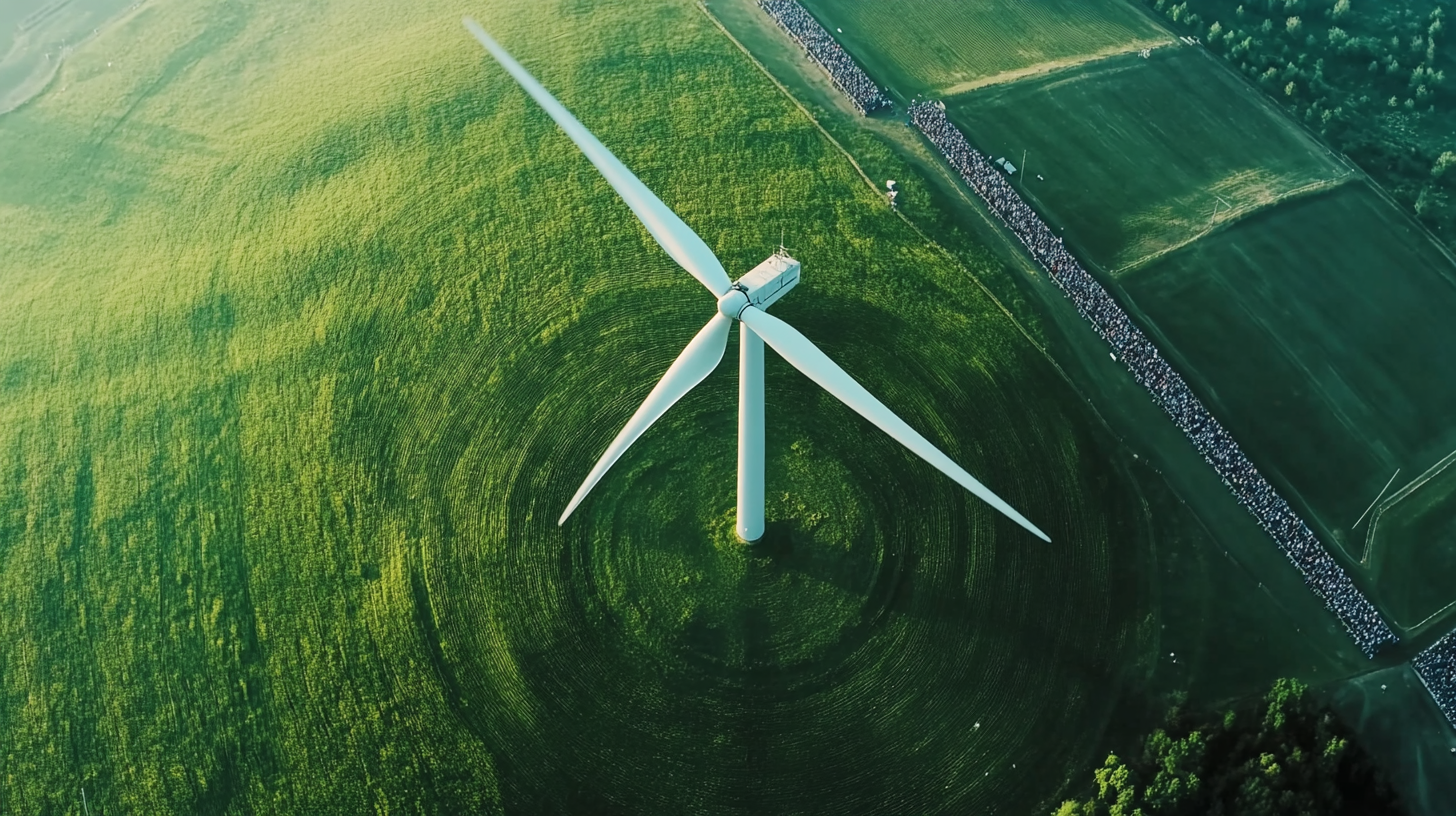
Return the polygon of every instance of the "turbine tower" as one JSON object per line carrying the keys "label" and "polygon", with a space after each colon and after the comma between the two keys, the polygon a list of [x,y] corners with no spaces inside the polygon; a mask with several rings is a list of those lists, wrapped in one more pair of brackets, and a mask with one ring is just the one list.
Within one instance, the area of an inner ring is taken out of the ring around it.
{"label": "turbine tower", "polygon": [[761,538],[765,528],[764,349],[765,343],[806,376],[944,474],[1043,541],[1049,537],[953,461],[877,399],[793,327],[766,311],[800,281],[800,264],[782,248],[737,281],[731,281],[721,263],[698,235],[669,209],[474,20],[466,16],[463,24],[572,140],[612,186],[662,248],[717,298],[716,311],[674,362],[593,467],[557,522],[563,523],[626,450],[673,405],[709,375],[723,359],[731,326],[738,322],[740,345],[737,535],[747,542]]}

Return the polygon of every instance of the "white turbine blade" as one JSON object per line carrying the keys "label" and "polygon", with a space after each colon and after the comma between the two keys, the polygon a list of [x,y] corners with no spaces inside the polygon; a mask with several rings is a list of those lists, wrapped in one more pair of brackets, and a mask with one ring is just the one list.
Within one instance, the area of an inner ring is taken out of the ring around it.
{"label": "white turbine blade", "polygon": [[749,305],[738,318],[750,327],[772,348],[792,365],[841,401],[920,457],[1028,531],[1044,541],[1050,541],[1049,537],[958,465],[889,409],[793,327],[765,311]]}
{"label": "white turbine blade", "polygon": [[618,193],[663,249],[681,266],[696,278],[717,297],[730,290],[731,282],[721,263],[697,234],[663,203],[525,69],[472,19],[467,17],[462,20],[466,27],[573,141]]}
{"label": "white turbine blade", "polygon": [[589,492],[628,448],[634,442],[673,405],[710,374],[720,362],[724,354],[732,320],[718,312],[698,333],[673,363],[639,408],[609,446],[588,475],[557,522],[562,525]]}

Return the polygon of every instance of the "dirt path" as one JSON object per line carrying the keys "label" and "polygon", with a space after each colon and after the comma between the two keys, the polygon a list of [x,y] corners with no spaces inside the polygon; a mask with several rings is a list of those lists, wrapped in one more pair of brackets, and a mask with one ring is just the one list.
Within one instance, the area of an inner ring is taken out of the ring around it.
{"label": "dirt path", "polygon": [[1014,82],[1029,77],[1081,66],[1086,64],[1162,46],[1179,46],[1179,41],[1160,38],[1134,41],[1116,45],[1097,51],[1072,57],[1049,61],[1026,67],[956,84],[933,92],[934,97],[943,99],[986,87]]}
{"label": "dirt path", "polygon": [[1334,189],[1358,178],[1353,174],[1347,174],[1336,178],[1319,180],[1290,190],[1280,195],[1250,205],[1219,212],[1220,218],[1211,226],[1168,246],[1107,272],[1112,278],[1119,279],[1130,273],[1143,269],[1160,259],[1210,235],[1235,226],[1254,214],[1265,211],[1289,201]]}

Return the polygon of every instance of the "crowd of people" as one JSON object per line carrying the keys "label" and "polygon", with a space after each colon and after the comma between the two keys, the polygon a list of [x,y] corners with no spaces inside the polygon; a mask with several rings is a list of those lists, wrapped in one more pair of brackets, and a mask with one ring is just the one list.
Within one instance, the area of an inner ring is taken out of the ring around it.
{"label": "crowd of people", "polygon": [[1015,190],[1005,174],[971,146],[937,102],[921,102],[909,107],[910,119],[940,151],[949,164],[978,193],[1072,301],[1081,314],[1111,346],[1114,353],[1176,423],[1239,500],[1300,571],[1308,585],[1334,613],[1363,652],[1372,657],[1382,646],[1398,642],[1397,636],[1297,514],[1256,469],[1229,435],[1112,297],[1065,248],[1062,242]]}
{"label": "crowd of people", "polygon": [[1456,632],[1447,635],[1419,654],[1413,662],[1414,669],[1442,711],[1452,723],[1456,726]]}
{"label": "crowd of people", "polygon": [[866,115],[882,108],[889,107],[892,103],[828,32],[795,0],[758,0],[759,6],[763,9],[821,65],[835,84],[851,101],[860,112]]}

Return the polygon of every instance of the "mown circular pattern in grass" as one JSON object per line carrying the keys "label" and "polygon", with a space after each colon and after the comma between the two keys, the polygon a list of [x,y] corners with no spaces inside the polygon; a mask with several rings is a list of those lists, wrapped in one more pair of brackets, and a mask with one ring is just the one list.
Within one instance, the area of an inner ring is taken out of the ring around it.
{"label": "mown circular pattern in grass", "polygon": [[[429,3],[147,4],[107,46],[128,47],[114,72],[80,53],[69,89],[5,118],[7,308],[0,309],[6,532],[6,769],[0,795],[17,812],[65,812],[84,784],[95,812],[492,813],[500,764],[510,812],[977,811],[1038,798],[1100,731],[1094,696],[1114,690],[1122,614],[1107,568],[1124,546],[1049,524],[1074,555],[1064,564],[1023,561],[1037,547],[778,362],[770,367],[775,539],[749,552],[731,544],[733,363],[657,427],[564,530],[553,522],[593,459],[710,310],[699,288],[663,260],[602,179],[459,26],[459,7]],[[1126,499],[1082,493],[1102,467],[1084,443],[1085,412],[993,307],[864,188],[851,166],[691,3],[486,1],[470,9],[739,272],[760,260],[785,226],[811,278],[780,310],[906,416],[1027,512],[1047,503],[1104,524]],[[1071,651],[1043,633],[1092,634]],[[1017,463],[1045,460],[1062,469],[1047,476]],[[922,319],[935,333],[899,331]]]}
{"label": "mown circular pattern in grass", "polygon": [[964,338],[810,284],[780,311],[1052,535],[1052,546],[1037,541],[909,454],[770,354],[768,374],[768,533],[758,545],[742,545],[733,535],[736,423],[736,343],[718,372],[679,404],[626,455],[563,528],[555,520],[582,476],[712,305],[702,293],[647,289],[630,311],[586,301],[576,322],[500,365],[487,347],[445,377],[429,404],[414,406],[409,472],[433,522],[419,532],[430,600],[463,716],[498,743],[505,796],[525,807],[642,812],[936,812],[1039,800],[1088,748],[1116,693],[1136,605],[1135,502],[1111,488],[1086,430],[1021,397],[1049,386],[957,350]]}

